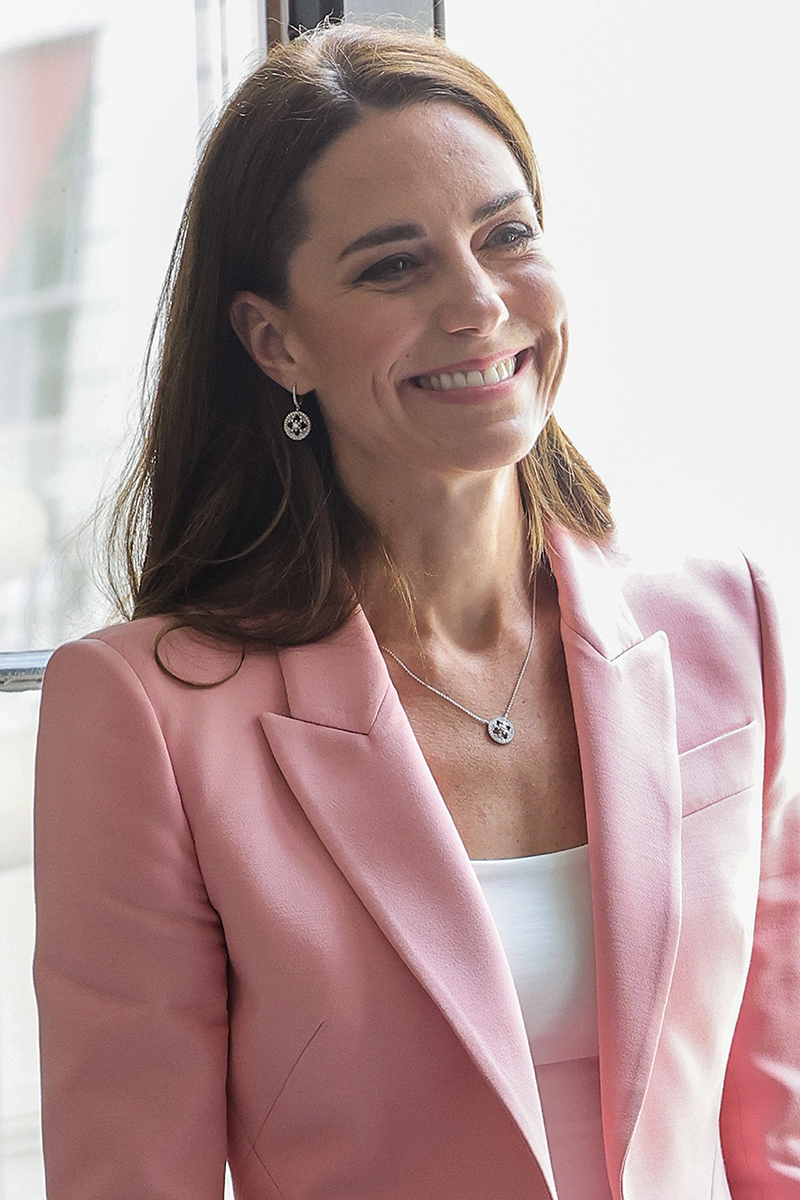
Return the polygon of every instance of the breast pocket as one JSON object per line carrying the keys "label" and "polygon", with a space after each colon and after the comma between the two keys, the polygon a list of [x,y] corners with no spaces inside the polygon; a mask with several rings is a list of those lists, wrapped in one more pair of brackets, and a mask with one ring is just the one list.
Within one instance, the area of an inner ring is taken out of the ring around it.
{"label": "breast pocket", "polygon": [[[727,1021],[733,1030],[751,954],[760,872],[761,802],[763,767],[763,725],[753,721],[679,755],[682,787],[682,891],[681,962],[693,1000],[686,1007],[694,1014],[694,1035],[706,1024],[705,1036],[709,1045],[718,1041],[720,1027]],[[700,995],[708,1000],[701,1019],[695,1006]]]}
{"label": "breast pocket", "polygon": [[682,753],[679,757],[682,792],[682,815],[686,817],[761,783],[763,756],[763,732],[759,723],[753,721]]}

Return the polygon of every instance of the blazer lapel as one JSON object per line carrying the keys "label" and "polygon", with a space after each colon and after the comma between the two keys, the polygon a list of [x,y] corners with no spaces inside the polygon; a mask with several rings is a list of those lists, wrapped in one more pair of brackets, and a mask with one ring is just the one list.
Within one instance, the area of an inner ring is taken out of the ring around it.
{"label": "blazer lapel", "polygon": [[558,587],[563,642],[576,721],[585,791],[595,926],[603,1120],[610,1179],[621,1180],[623,1164],[649,1082],[675,962],[681,917],[680,788],[673,681],[668,642],[663,631],[644,639],[624,598],[612,568],[599,548],[553,527],[549,537],[550,562]]}
{"label": "blazer lapel", "polygon": [[[261,722],[280,769],[323,843],[388,939],[437,1004],[526,1137],[552,1194],[555,1190],[537,1090],[519,1004],[502,946],[462,843],[405,716],[371,630],[360,610],[347,626],[326,641],[280,652],[290,717],[265,712]],[[671,664],[666,634],[642,635],[602,550],[553,526],[548,539],[550,561],[558,587],[563,641],[578,735],[586,801],[594,912],[604,1133],[610,1178],[618,1183],[650,1077],[672,977],[680,927],[680,786]]]}
{"label": "blazer lapel", "polygon": [[261,722],[275,759],[293,793],[326,848],[389,941],[435,1001],[524,1134],[552,1195],[555,1191],[540,1104],[524,1026],[511,974],[493,921],[463,845],[402,708],[371,629],[360,609],[348,625],[324,642],[288,649],[279,653],[291,716],[263,713]]}

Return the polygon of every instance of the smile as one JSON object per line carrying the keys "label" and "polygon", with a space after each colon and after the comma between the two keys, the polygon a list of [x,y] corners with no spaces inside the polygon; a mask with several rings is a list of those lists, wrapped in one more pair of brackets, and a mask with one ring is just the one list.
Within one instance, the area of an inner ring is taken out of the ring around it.
{"label": "smile", "polygon": [[424,390],[448,390],[464,388],[480,388],[495,385],[509,379],[518,371],[526,352],[522,352],[516,356],[511,355],[494,363],[483,371],[473,369],[464,371],[443,372],[435,374],[428,374],[414,377],[412,383]]}

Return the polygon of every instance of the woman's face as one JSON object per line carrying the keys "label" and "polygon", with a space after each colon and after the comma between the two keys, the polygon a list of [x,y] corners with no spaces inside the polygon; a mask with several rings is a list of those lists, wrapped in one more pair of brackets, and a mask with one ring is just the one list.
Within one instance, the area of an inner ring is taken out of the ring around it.
{"label": "woman's face", "polygon": [[340,474],[346,484],[414,471],[448,474],[490,469],[516,462],[530,450],[551,410],[566,355],[566,318],[563,297],[545,253],[534,205],[521,171],[503,140],[477,117],[452,103],[436,102],[388,112],[370,111],[360,124],[343,135],[310,170],[300,186],[309,218],[308,235],[289,261],[289,305],[280,313],[281,331],[296,376],[280,381],[301,393],[314,389],[325,417]]}

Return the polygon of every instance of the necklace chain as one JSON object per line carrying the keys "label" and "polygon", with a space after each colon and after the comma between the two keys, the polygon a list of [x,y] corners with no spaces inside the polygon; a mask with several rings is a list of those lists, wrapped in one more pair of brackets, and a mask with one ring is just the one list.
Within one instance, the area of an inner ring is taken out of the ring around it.
{"label": "necklace chain", "polygon": [[506,744],[512,740],[515,732],[513,724],[509,719],[509,715],[530,659],[535,639],[536,627],[536,589],[537,579],[535,575],[531,611],[531,629],[529,643],[525,657],[506,708],[501,717],[485,718],[478,715],[449,695],[428,682],[415,673],[389,648],[381,646],[382,650],[392,658],[402,669],[407,674],[418,683],[476,721],[486,726],[490,738],[498,744]]}

